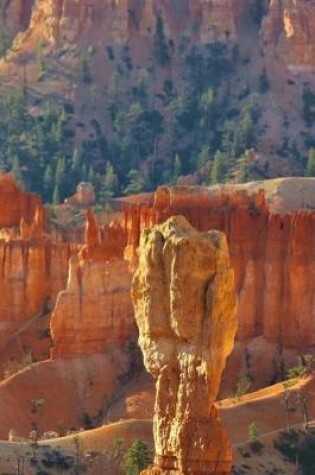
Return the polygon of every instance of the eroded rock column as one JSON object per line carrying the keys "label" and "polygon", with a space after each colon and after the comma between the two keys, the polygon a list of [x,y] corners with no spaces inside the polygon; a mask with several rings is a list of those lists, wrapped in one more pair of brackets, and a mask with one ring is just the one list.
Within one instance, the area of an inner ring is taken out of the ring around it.
{"label": "eroded rock column", "polygon": [[192,228],[184,218],[177,216],[158,226],[145,230],[141,238],[139,253],[139,264],[133,279],[132,292],[136,319],[139,329],[139,343],[143,353],[145,368],[157,379],[154,424],[155,456],[154,467],[144,472],[155,474],[230,474],[232,465],[232,450],[230,442],[219,419],[214,403],[218,393],[222,374],[228,356],[232,350],[237,327],[234,282],[234,273],[231,267],[225,235],[217,231],[201,233]]}

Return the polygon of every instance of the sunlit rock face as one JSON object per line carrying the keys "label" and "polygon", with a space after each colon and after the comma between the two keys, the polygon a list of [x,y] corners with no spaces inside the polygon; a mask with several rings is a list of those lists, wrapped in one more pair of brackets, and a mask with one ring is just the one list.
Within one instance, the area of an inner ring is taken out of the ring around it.
{"label": "sunlit rock face", "polygon": [[51,354],[53,358],[68,358],[106,352],[113,347],[126,347],[128,342],[136,339],[136,332],[133,315],[133,308],[130,294],[131,280],[131,274],[127,262],[123,259],[124,243],[124,231],[119,225],[114,223],[101,230],[96,222],[92,213],[88,211],[87,216],[85,238],[85,244],[79,247],[77,252],[72,255],[69,266],[68,282],[65,290],[59,293],[51,321],[51,330],[54,343]]}
{"label": "sunlit rock face", "polygon": [[217,229],[226,234],[235,275],[235,283],[238,300],[238,339],[243,341],[262,336],[269,342],[285,348],[306,348],[315,345],[314,309],[313,298],[315,290],[315,281],[313,276],[315,263],[314,243],[315,229],[315,197],[314,192],[315,180],[304,178],[289,178],[267,182],[254,182],[248,185],[205,187],[160,187],[155,194],[152,206],[145,208],[131,208],[126,214],[127,243],[128,256],[134,264],[138,258],[137,250],[140,232],[152,223],[162,223],[172,215],[184,215],[193,226],[202,231]]}
{"label": "sunlit rock face", "polygon": [[58,293],[65,286],[70,252],[68,244],[52,242],[44,230],[45,219],[44,212],[40,197],[34,194],[23,192],[11,175],[0,175],[0,314],[0,347],[4,346],[14,331],[27,321],[48,311],[54,303]]}
{"label": "sunlit rock face", "polygon": [[155,467],[144,472],[162,474],[178,473],[207,474],[230,474],[232,462],[232,448],[215,408],[214,403],[218,393],[222,374],[228,356],[232,350],[237,326],[234,286],[234,273],[231,267],[225,235],[217,231],[201,233],[192,228],[184,218],[176,216],[161,225],[145,230],[142,235],[139,250],[139,263],[133,279],[132,292],[136,319],[139,329],[139,342],[144,358],[145,367],[156,379],[156,397],[154,419]]}

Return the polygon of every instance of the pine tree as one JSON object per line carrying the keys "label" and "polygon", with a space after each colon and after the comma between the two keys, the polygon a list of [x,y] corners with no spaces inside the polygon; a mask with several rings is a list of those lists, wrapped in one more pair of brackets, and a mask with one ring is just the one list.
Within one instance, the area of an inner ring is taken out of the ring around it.
{"label": "pine tree", "polygon": [[180,176],[182,171],[182,164],[181,159],[179,155],[180,154],[176,154],[175,156],[173,169],[173,173],[175,182],[177,182],[177,180]]}
{"label": "pine tree", "polygon": [[245,153],[244,155],[240,157],[237,161],[238,168],[239,168],[238,178],[238,182],[241,183],[246,183],[248,180],[248,171],[247,158]]}
{"label": "pine tree", "polygon": [[44,44],[42,40],[40,40],[37,46],[36,58],[37,68],[37,74],[39,82],[41,80],[42,80],[46,70],[46,67],[44,55]]}
{"label": "pine tree", "polygon": [[52,200],[53,204],[58,204],[60,203],[60,199],[59,186],[57,182],[55,185],[55,186],[53,194],[53,196]]}
{"label": "pine tree", "polygon": [[311,148],[308,153],[308,158],[306,168],[306,176],[311,177],[315,177],[315,149],[313,148]]}
{"label": "pine tree", "polygon": [[146,443],[140,440],[135,440],[127,452],[125,456],[125,463],[126,475],[139,475],[141,471],[147,467],[151,463],[152,459],[150,452]]}
{"label": "pine tree", "polygon": [[6,61],[7,51],[9,47],[9,39],[7,34],[2,28],[0,31],[0,58],[4,58]]}
{"label": "pine tree", "polygon": [[245,112],[241,120],[240,126],[243,143],[245,149],[247,149],[253,146],[254,144],[254,126],[252,116],[250,111],[245,111]]}
{"label": "pine tree", "polygon": [[198,168],[202,168],[210,159],[210,151],[209,146],[205,145],[203,145],[199,153],[198,158]]}
{"label": "pine tree", "polygon": [[215,155],[213,164],[211,172],[211,184],[223,183],[225,178],[226,172],[226,158],[224,154],[220,151],[218,150]]}
{"label": "pine tree", "polygon": [[48,164],[48,165],[45,170],[43,180],[43,185],[45,198],[47,202],[50,202],[52,195],[53,186],[54,178],[53,170],[51,164]]}
{"label": "pine tree", "polygon": [[131,169],[128,174],[129,182],[128,186],[125,188],[124,193],[126,195],[139,193],[144,190],[145,186],[145,182],[143,176],[140,171],[135,169]]}
{"label": "pine tree", "polygon": [[[64,156],[60,156],[58,159],[55,174],[55,183],[54,196],[55,194],[56,188],[58,191],[58,196],[60,202],[60,198],[64,196],[66,179],[66,160]],[[55,200],[53,197],[53,201],[55,204]]]}
{"label": "pine tree", "polygon": [[201,97],[200,104],[202,115],[202,125],[208,133],[211,127],[213,127],[215,117],[214,98],[214,93],[212,89],[208,88],[206,92],[203,93]]}
{"label": "pine tree", "polygon": [[12,160],[11,171],[15,178],[15,180],[19,185],[23,186],[24,184],[23,176],[19,158],[17,155],[15,155]]}
{"label": "pine tree", "polygon": [[169,47],[168,46],[167,40],[165,36],[164,27],[164,23],[162,18],[159,14],[157,17],[155,34],[154,43],[156,54],[157,59],[159,63],[163,66],[164,66],[169,63],[170,59]]}
{"label": "pine tree", "polygon": [[105,184],[104,182],[107,191],[107,195],[110,196],[114,196],[118,190],[118,178],[115,172],[113,167],[110,162],[107,162],[106,169],[105,180]]}

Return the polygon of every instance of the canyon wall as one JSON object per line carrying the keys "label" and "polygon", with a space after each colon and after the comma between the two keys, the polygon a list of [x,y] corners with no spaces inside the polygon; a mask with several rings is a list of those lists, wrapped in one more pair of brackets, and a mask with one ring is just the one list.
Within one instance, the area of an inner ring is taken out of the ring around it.
{"label": "canyon wall", "polygon": [[302,69],[315,68],[315,39],[314,35],[315,23],[315,0],[271,0],[268,14],[263,23],[262,34],[264,45],[268,51],[278,56],[290,67]]}
{"label": "canyon wall", "polygon": [[220,421],[214,403],[218,394],[223,370],[228,356],[232,350],[237,326],[234,283],[234,272],[231,267],[226,239],[222,232],[214,231],[199,233],[181,216],[175,216],[161,225],[150,228],[142,234],[139,247],[139,263],[133,279],[132,292],[136,319],[139,329],[139,342],[144,358],[145,368],[157,379],[154,418],[155,467],[144,471],[145,474],[189,473],[197,475],[230,475],[232,466],[232,447]]}
{"label": "canyon wall", "polygon": [[125,231],[116,221],[99,229],[91,212],[87,211],[87,220],[84,244],[63,242],[55,235],[50,236],[45,229],[45,213],[39,197],[22,191],[14,181],[11,175],[0,175],[0,186],[1,211],[0,220],[0,347],[4,346],[13,335],[32,320],[36,319],[54,308],[51,324],[51,328],[55,345],[52,350],[52,357],[71,357],[104,352],[109,346],[126,345],[128,341],[136,337],[130,293],[131,275],[128,265],[123,256],[126,243]]}
{"label": "canyon wall", "polygon": [[[152,209],[143,208],[143,213],[135,208],[126,209],[126,228],[128,232],[128,257],[132,262],[137,263],[137,245],[133,249],[132,244],[137,242],[140,230],[144,228],[149,218],[159,224],[171,216],[180,214],[186,217],[193,226],[200,230],[218,229],[225,232],[228,240],[233,266],[235,270],[239,326],[238,339],[245,340],[262,336],[269,342],[277,344],[281,347],[305,348],[315,344],[315,308],[314,304],[315,286],[314,274],[315,262],[315,212],[307,209],[285,210],[281,213],[273,211],[266,199],[265,190],[258,190],[248,193],[246,189],[227,187],[212,189],[197,187],[160,188],[156,193]],[[310,180],[309,185],[313,186]]]}
{"label": "canyon wall", "polygon": [[33,7],[35,3],[35,0],[0,0],[0,27],[5,31],[9,38],[13,38],[18,32],[26,30],[29,25]]}
{"label": "canyon wall", "polygon": [[157,19],[160,15],[164,22],[165,33],[173,37],[180,35],[189,35],[199,39],[203,43],[236,38],[238,17],[242,2],[234,0],[209,1],[197,0],[183,0],[179,3],[168,0],[161,2],[154,2],[154,0],[119,0],[114,2],[110,0],[91,0],[87,2],[83,0],[38,0],[34,7],[28,35],[40,32],[51,42],[73,42],[81,35],[101,28],[104,36],[110,41],[117,42],[123,42],[138,34],[142,36],[151,36],[155,32]]}
{"label": "canyon wall", "polygon": [[65,287],[70,249],[67,243],[52,243],[44,231],[44,210],[39,196],[23,192],[14,181],[11,175],[0,175],[0,182],[0,261],[1,265],[0,276],[0,346],[4,345],[9,337],[25,322],[48,311],[54,303],[59,291]]}

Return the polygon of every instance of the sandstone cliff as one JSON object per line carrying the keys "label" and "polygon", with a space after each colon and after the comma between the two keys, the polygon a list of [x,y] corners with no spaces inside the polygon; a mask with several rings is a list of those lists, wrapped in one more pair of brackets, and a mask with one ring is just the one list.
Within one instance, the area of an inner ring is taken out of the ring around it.
{"label": "sandstone cliff", "polygon": [[45,313],[53,304],[59,291],[65,286],[70,250],[66,243],[53,243],[44,233],[44,211],[39,197],[32,194],[24,193],[16,184],[11,175],[0,175],[0,198],[1,202],[0,225],[0,261],[1,265],[0,278],[0,320],[1,324],[0,339],[0,347],[6,343],[8,337],[27,320]]}
{"label": "sandstone cliff", "polygon": [[268,15],[264,21],[262,33],[265,44],[270,53],[273,49],[280,56],[285,63],[295,68],[311,68],[315,67],[315,39],[313,34],[315,27],[315,2],[312,0],[271,0]]}
{"label": "sandstone cliff", "polygon": [[[314,206],[313,179],[288,179],[271,182],[259,182],[243,186],[228,186],[209,188],[196,187],[160,188],[156,193],[152,209],[144,209],[143,216],[134,208],[126,210],[126,226],[129,236],[128,256],[133,262],[137,262],[137,249],[131,245],[138,242],[139,230],[144,228],[147,221],[160,223],[172,215],[183,214],[198,230],[218,229],[226,233],[230,249],[233,266],[235,270],[236,289],[239,303],[238,308],[239,329],[237,338],[244,340],[262,336],[269,342],[278,344],[280,348],[285,347],[300,348],[315,345],[315,333],[313,297],[315,290],[313,271],[315,260],[314,247],[315,225],[315,213],[310,209]],[[277,194],[277,187],[282,191]]]}
{"label": "sandstone cliff", "polygon": [[122,228],[117,224],[109,225],[101,232],[91,212],[87,212],[87,216],[85,244],[80,249],[78,254],[73,255],[70,262],[67,289],[59,293],[51,322],[51,331],[55,346],[52,349],[52,357],[72,357],[105,352],[109,347],[118,346],[124,347],[128,341],[135,338],[135,330],[132,304],[130,295],[131,277],[127,262],[123,260],[124,236]]}
{"label": "sandstone cliff", "polygon": [[157,380],[154,420],[155,468],[147,470],[143,473],[167,474],[171,473],[214,474],[230,474],[232,462],[232,448],[221,424],[214,406],[227,356],[232,351],[236,329],[234,286],[234,274],[230,265],[227,245],[224,234],[214,231],[201,234],[194,230],[183,217],[175,217],[161,225],[145,230],[140,240],[139,264],[133,280],[132,292],[136,319],[140,331],[139,343],[143,353],[145,367]]}
{"label": "sandstone cliff", "polygon": [[16,184],[12,175],[0,173],[0,201],[1,205],[0,220],[0,228],[18,227],[22,218],[28,223],[32,221],[34,217],[36,209],[41,203],[41,199],[38,195],[23,192],[20,187]]}

